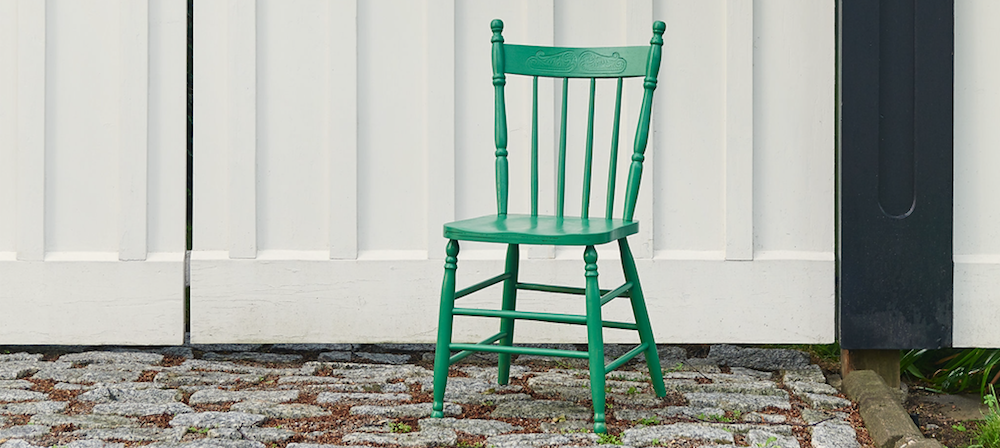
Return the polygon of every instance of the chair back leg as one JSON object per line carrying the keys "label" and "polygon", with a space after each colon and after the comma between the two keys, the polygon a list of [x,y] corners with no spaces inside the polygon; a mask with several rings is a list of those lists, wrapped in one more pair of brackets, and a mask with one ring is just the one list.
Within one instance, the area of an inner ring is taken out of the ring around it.
{"label": "chair back leg", "polygon": [[[519,260],[519,246],[516,244],[509,244],[507,250],[505,268],[505,273],[511,276],[504,282],[502,304],[502,310],[511,311],[516,309],[516,296],[517,292],[516,285],[518,276]],[[509,347],[513,345],[514,326],[515,318],[502,318],[500,321],[500,332],[504,334],[503,338],[499,341],[499,345]],[[511,353],[500,353],[498,365],[498,383],[506,386],[509,382],[509,376],[511,360]]]}
{"label": "chair back leg", "polygon": [[655,394],[659,397],[664,397],[666,393],[662,376],[662,370],[649,319],[635,263],[626,239],[618,239],[621,256],[621,260],[626,280],[633,283],[630,293],[630,301],[641,342],[647,344],[647,348],[644,354],[650,374],[652,384]]}
{"label": "chair back leg", "polygon": [[456,284],[457,258],[459,251],[458,240],[449,240],[446,247],[445,269],[442,287],[439,311],[438,335],[435,353],[433,402],[432,418],[443,418],[444,398],[450,363],[450,352]]}
{"label": "chair back leg", "polygon": [[605,400],[605,368],[602,315],[601,310],[601,294],[598,281],[597,250],[592,246],[587,246],[584,252],[585,270],[585,288],[586,314],[588,341],[588,355],[592,400],[594,415],[594,433],[606,433]]}

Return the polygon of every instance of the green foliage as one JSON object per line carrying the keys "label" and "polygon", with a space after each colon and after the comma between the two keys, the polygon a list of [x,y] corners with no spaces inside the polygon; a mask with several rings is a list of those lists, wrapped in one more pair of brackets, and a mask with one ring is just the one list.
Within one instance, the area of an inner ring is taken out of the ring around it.
{"label": "green foliage", "polygon": [[412,432],[412,428],[410,425],[400,422],[390,422],[389,425],[390,431],[393,433],[407,433]]}
{"label": "green foliage", "polygon": [[627,389],[626,394],[629,395],[635,395],[639,393],[639,391],[635,386],[631,386]]}
{"label": "green foliage", "polygon": [[613,435],[609,433],[605,433],[601,434],[598,434],[598,444],[605,445],[605,444],[616,445],[622,445],[623,443],[620,436],[616,435]]}
{"label": "green foliage", "polygon": [[761,443],[758,443],[754,446],[765,448],[770,448],[779,446],[776,444],[777,439],[775,436],[771,436],[767,438],[765,442]]}
{"label": "green foliage", "polygon": [[936,390],[951,393],[977,390],[982,395],[987,394],[987,387],[996,383],[1000,378],[1000,349],[973,348],[961,350],[910,350],[902,355],[900,367],[902,372],[914,378],[925,379],[935,386]]}
{"label": "green foliage", "polygon": [[193,427],[194,426],[187,428],[187,432],[190,433],[202,434],[204,435],[209,433],[210,432],[210,428],[201,428]]}
{"label": "green foliage", "polygon": [[1000,448],[1000,405],[994,388],[991,384],[989,387],[989,394],[986,394],[983,399],[985,404],[989,410],[984,416],[984,421],[979,424],[975,437],[973,438],[974,444],[970,445],[970,448]]}
{"label": "green foliage", "polygon": [[485,448],[486,446],[485,442],[475,442],[477,443],[461,440],[457,442],[456,448]]}
{"label": "green foliage", "polygon": [[955,424],[951,427],[955,430],[959,432],[963,432],[967,430],[967,429],[964,425],[960,424]]}
{"label": "green foliage", "polygon": [[655,417],[651,417],[649,418],[645,418],[639,419],[636,423],[640,425],[650,426],[655,425],[657,425],[661,422]]}

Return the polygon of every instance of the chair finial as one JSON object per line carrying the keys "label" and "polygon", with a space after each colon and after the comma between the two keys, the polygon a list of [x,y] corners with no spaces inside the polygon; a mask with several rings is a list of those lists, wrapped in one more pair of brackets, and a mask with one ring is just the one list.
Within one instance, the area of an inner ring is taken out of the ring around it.
{"label": "chair finial", "polygon": [[653,29],[654,35],[650,42],[652,44],[663,44],[662,36],[666,29],[665,23],[661,21],[655,21],[653,24]]}
{"label": "chair finial", "polygon": [[501,19],[493,19],[491,22],[491,28],[494,33],[498,33],[502,31],[504,25]]}

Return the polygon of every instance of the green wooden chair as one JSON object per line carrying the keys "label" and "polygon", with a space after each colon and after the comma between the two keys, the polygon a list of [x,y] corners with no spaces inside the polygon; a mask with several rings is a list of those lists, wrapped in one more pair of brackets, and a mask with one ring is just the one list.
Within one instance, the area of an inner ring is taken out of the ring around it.
{"label": "green wooden chair", "polygon": [[[499,352],[499,385],[508,384],[512,353],[588,359],[589,365],[595,432],[605,433],[605,375],[640,354],[644,354],[656,396],[665,396],[660,364],[634,260],[626,238],[638,231],[638,223],[633,219],[648,136],[653,93],[657,83],[665,25],[658,21],[653,24],[653,36],[649,46],[588,48],[568,48],[506,45],[502,36],[503,23],[500,19],[491,22],[493,79],[495,90],[495,121],[497,214],[444,224],[444,236],[447,240],[444,278],[442,288],[434,372],[434,392],[433,417],[443,417],[444,398],[449,366],[475,352]],[[507,74],[531,76],[533,84],[531,154],[531,215],[507,214],[508,191],[507,130],[504,90]],[[538,215],[538,77],[563,78],[556,188],[556,216]],[[570,78],[589,78],[590,89],[582,204],[579,217],[564,216],[564,205],[568,84]],[[596,78],[618,78],[610,155],[609,176],[605,218],[590,218],[589,214]],[[579,288],[518,282],[519,248],[521,244],[583,246],[585,288]],[[613,219],[614,190],[623,78],[642,78],[644,92],[628,177],[622,219]],[[514,322],[519,319],[587,326],[588,352],[513,346]],[[460,240],[507,244],[505,271],[501,274],[456,292],[456,274]],[[586,315],[516,311],[517,290],[526,290],[583,295],[586,302]],[[477,344],[452,343],[453,316],[499,317],[499,332]],[[626,282],[610,291],[599,289],[596,245],[616,242],[619,246]],[[604,327],[636,330],[642,343],[605,366],[603,331]],[[455,300],[503,281],[501,309],[456,308]],[[634,315],[635,323],[602,320],[601,307],[617,297],[629,297]]]}

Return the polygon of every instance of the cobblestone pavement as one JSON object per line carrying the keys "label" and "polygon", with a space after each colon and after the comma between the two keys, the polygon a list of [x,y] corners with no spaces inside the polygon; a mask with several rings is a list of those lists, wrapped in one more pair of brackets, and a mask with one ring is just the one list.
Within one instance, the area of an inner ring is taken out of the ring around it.
{"label": "cobblestone pavement", "polygon": [[[555,360],[524,356],[516,359],[510,386],[496,386],[496,367],[489,367],[490,354],[479,354],[452,368],[447,393],[446,419],[430,419],[432,378],[430,346],[425,344],[327,345],[210,345],[160,348],[0,347],[0,448],[119,448],[144,445],[154,448],[331,448],[335,446],[397,446],[518,447],[615,445],[688,447],[713,446],[860,448],[856,434],[857,414],[804,353],[791,350],[711,346],[707,357],[688,358],[684,348],[664,346],[660,350],[668,396],[661,399],[652,394],[645,367],[634,362],[608,376],[609,434],[601,437],[589,431],[591,414],[586,366],[577,360]],[[630,347],[608,346],[609,357],[622,353]]]}

